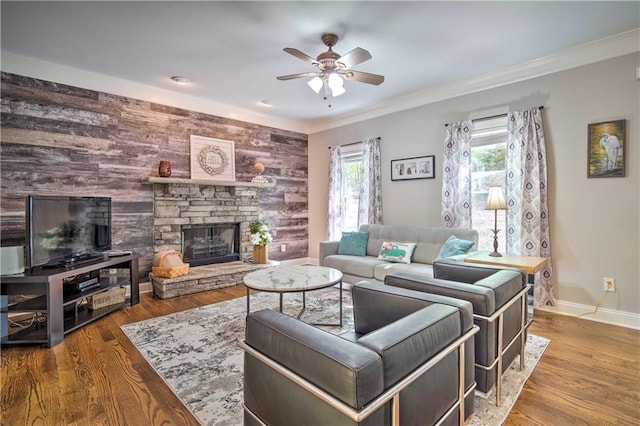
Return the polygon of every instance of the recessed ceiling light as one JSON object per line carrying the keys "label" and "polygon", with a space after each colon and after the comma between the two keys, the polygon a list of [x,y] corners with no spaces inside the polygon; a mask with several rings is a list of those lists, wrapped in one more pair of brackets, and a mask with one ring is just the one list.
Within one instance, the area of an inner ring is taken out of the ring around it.
{"label": "recessed ceiling light", "polygon": [[191,80],[183,76],[174,76],[170,78],[172,80],[178,84],[182,85],[186,85],[190,83],[191,81]]}

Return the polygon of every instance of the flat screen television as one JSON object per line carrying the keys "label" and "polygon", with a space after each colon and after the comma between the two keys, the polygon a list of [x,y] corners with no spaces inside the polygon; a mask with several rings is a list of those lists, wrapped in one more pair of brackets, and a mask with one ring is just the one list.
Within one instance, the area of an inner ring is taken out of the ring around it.
{"label": "flat screen television", "polygon": [[84,197],[29,195],[26,199],[25,208],[26,212],[26,245],[27,265],[32,268],[40,266],[57,266],[82,261],[101,256],[103,252],[111,249],[111,199],[107,197]]}

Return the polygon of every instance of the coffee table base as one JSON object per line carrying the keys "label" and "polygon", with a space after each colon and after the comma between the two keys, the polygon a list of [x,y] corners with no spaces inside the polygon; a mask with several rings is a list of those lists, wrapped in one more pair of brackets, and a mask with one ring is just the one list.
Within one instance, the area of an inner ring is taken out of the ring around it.
{"label": "coffee table base", "polygon": [[[339,287],[339,323],[307,323],[315,326],[332,326],[343,327],[343,303],[342,299],[343,293],[343,284],[340,280]],[[297,319],[301,319],[302,316],[306,310],[306,295],[307,291],[302,291],[302,307],[296,316]],[[283,300],[284,292],[279,292],[279,312],[283,314]],[[251,289],[247,287],[247,297],[246,295],[247,303],[247,316],[250,311],[250,291]],[[292,291],[287,293],[293,293]]]}

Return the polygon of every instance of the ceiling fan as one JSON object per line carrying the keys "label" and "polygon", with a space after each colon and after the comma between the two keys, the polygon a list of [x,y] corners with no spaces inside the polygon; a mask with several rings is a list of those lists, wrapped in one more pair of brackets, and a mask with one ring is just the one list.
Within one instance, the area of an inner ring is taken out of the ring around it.
{"label": "ceiling fan", "polygon": [[342,56],[332,50],[339,38],[336,34],[326,33],[321,36],[322,42],[330,49],[314,58],[294,48],[283,48],[284,51],[313,66],[317,67],[318,71],[279,76],[277,80],[288,80],[307,77],[314,77],[307,83],[318,95],[322,89],[324,99],[327,99],[327,86],[334,98],[346,92],[343,86],[343,79],[375,85],[381,84],[384,80],[384,76],[353,70],[351,68],[372,58],[368,51],[358,47]]}

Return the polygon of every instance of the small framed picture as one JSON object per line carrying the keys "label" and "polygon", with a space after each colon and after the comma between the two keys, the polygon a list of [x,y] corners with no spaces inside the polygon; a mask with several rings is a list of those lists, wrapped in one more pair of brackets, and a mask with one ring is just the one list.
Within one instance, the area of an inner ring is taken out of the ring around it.
{"label": "small framed picture", "polygon": [[190,157],[191,179],[219,180],[220,181],[235,181],[235,163],[234,142],[230,141],[205,137],[201,136],[191,135],[190,140]]}
{"label": "small framed picture", "polygon": [[624,177],[626,172],[625,168],[626,148],[625,119],[606,122],[594,123],[588,124],[588,178],[609,177]]}
{"label": "small framed picture", "polygon": [[428,156],[417,157],[394,160],[391,161],[391,180],[394,181],[399,180],[422,179],[435,178],[435,155],[430,155]]}

